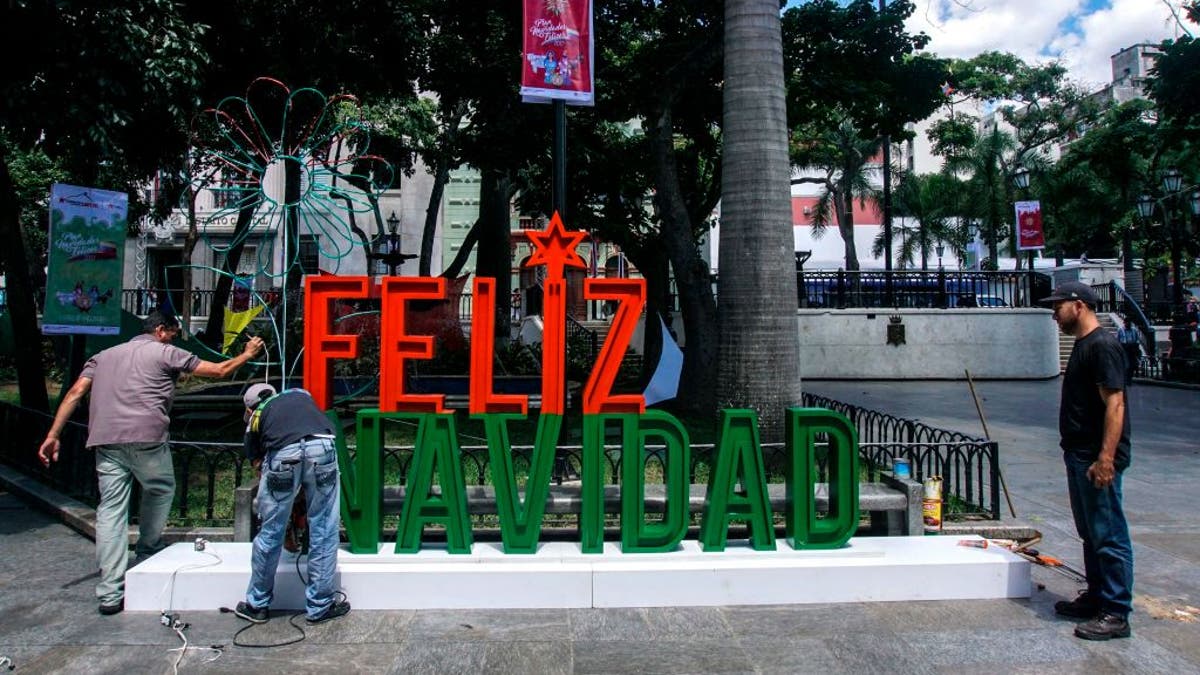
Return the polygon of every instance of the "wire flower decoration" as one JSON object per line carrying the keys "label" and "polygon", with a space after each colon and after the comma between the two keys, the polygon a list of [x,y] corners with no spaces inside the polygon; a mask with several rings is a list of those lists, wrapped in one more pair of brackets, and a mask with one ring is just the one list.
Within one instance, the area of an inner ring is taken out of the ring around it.
{"label": "wire flower decoration", "polygon": [[[197,216],[197,234],[214,253],[225,255],[224,268],[190,265],[238,280],[238,271],[275,280],[278,286],[301,266],[301,241],[316,243],[317,264],[322,272],[338,273],[360,247],[364,256],[376,245],[367,232],[382,233],[378,200],[394,179],[393,167],[383,158],[369,153],[371,130],[355,97],[348,95],[327,96],[315,88],[292,89],[274,78],[261,77],[251,82],[244,96],[225,98],[193,121],[194,167],[191,182],[191,198],[206,191],[213,196],[214,207]],[[286,368],[282,375],[286,387],[287,333],[274,315],[267,314],[278,345],[278,361]],[[256,251],[249,266],[239,259],[247,243]],[[288,319],[287,296],[284,292],[281,317],[284,326]],[[374,225],[365,231],[357,222],[361,216]]]}
{"label": "wire flower decoration", "polygon": [[[225,253],[247,241],[258,243],[255,272],[271,278],[285,277],[299,262],[298,237],[312,236],[317,245],[323,271],[336,272],[357,247],[370,248],[369,236],[355,223],[355,216],[366,214],[378,222],[378,198],[394,181],[392,166],[381,157],[369,154],[370,128],[362,116],[358,100],[350,95],[327,96],[313,88],[290,89],[278,80],[263,77],[253,81],[243,97],[228,97],[200,115],[194,127],[194,144],[201,169],[193,179],[193,189],[211,191],[216,207],[197,222],[200,234],[214,251]],[[284,246],[281,266],[273,266],[274,246]],[[229,239],[226,223],[242,221]]]}

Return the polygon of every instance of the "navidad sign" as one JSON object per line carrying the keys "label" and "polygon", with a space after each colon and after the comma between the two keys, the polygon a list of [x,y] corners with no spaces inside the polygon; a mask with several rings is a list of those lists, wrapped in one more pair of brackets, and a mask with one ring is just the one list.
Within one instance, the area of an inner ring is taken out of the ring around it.
{"label": "navidad sign", "polygon": [[[332,302],[381,295],[379,408],[359,411],[356,429],[357,451],[352,460],[340,435],[338,451],[342,478],[342,513],[353,553],[377,553],[382,529],[383,431],[387,419],[415,420],[418,427],[395,544],[396,553],[418,552],[426,525],[444,526],[450,553],[471,553],[472,537],[454,415],[446,409],[444,394],[416,394],[405,391],[405,361],[433,357],[433,337],[406,331],[407,301],[444,299],[447,288],[444,277],[386,277],[374,288],[369,277],[311,276],[306,278],[304,384],[322,409],[331,407],[332,362],[358,356],[359,336],[334,333]],[[621,435],[621,544],[625,553],[673,551],[688,531],[690,444],[688,432],[677,418],[663,411],[647,410],[641,394],[613,394],[612,386],[646,300],[644,279],[586,279],[584,298],[616,302],[612,325],[583,389],[580,543],[583,553],[599,553],[603,549],[605,432],[615,424]],[[525,265],[545,265],[541,408],[523,499],[512,459],[507,423],[528,416],[528,396],[496,393],[493,387],[494,309],[495,279],[475,278],[473,285],[468,412],[484,424],[504,552],[530,554],[537,550],[556,447],[563,427],[566,302],[565,266],[586,267],[575,249],[585,233],[566,231],[557,213],[545,231],[526,231],[536,250]],[[856,430],[844,416],[826,409],[791,408],[786,412],[788,461],[785,518],[789,542],[795,550],[842,547],[858,524],[858,458]],[[725,410],[708,482],[699,538],[704,551],[723,551],[731,521],[745,522],[753,549],[774,550],[775,536],[756,416],[752,410]],[[645,517],[645,478],[642,458],[650,444],[664,445],[666,507],[662,519],[648,523]],[[818,518],[814,493],[817,479],[815,440],[819,433],[828,437],[829,508],[826,517]],[[431,490],[437,476],[440,490]]]}

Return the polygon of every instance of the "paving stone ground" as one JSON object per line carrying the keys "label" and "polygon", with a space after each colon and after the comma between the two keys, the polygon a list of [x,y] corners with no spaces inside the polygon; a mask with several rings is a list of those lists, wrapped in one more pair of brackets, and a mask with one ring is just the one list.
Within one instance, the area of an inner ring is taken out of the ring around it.
{"label": "paving stone ground", "polygon": [[[1171,618],[1177,608],[1200,605],[1200,541],[1195,496],[1200,474],[1199,393],[1146,386],[1131,392],[1135,463],[1125,476],[1125,491],[1135,547],[1136,592],[1133,639],[1091,644],[1072,637],[1073,623],[1054,616],[1053,602],[1074,596],[1076,583],[1048,569],[1035,568],[1034,580],[1045,586],[1029,600],[968,601],[752,607],[560,610],[354,612],[339,621],[307,629],[307,640],[289,647],[258,649],[231,646],[234,632],[244,624],[228,614],[189,612],[187,636],[194,646],[223,645],[219,658],[205,648],[186,652],[180,672],[247,673],[813,673],[1200,673],[1200,625]],[[8,493],[0,492],[0,657],[10,657],[18,673],[171,673],[180,640],[151,614],[127,613],[105,618],[95,612],[93,543]],[[992,437],[1001,442],[1002,463],[1019,519],[1044,532],[1041,550],[1082,566],[1067,502],[1056,432],[1059,381],[977,383]],[[807,382],[807,391],[969,433],[982,432],[965,382]],[[294,635],[285,614],[242,635],[244,641],[275,642]]]}

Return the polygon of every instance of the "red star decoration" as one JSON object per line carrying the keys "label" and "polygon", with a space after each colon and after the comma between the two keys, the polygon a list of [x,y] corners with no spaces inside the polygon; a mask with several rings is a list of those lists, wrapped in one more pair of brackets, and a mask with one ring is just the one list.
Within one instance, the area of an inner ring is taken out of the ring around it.
{"label": "red star decoration", "polygon": [[563,279],[563,267],[568,266],[586,269],[586,264],[575,250],[587,233],[580,231],[567,231],[559,215],[556,211],[545,231],[525,231],[534,248],[534,252],[525,264],[526,268],[544,264],[547,268],[547,279],[552,280]]}

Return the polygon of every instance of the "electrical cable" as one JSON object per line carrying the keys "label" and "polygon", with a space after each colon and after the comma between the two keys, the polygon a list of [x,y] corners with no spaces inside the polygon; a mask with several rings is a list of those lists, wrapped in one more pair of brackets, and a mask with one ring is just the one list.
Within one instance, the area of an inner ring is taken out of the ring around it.
{"label": "electrical cable", "polygon": [[164,585],[158,596],[161,605],[161,601],[169,586],[171,591],[166,608],[161,610],[163,616],[167,616],[172,613],[176,579],[178,574],[183,571],[189,571],[206,568],[222,564],[223,562],[222,558],[215,553],[206,549],[196,551],[214,558],[212,562],[199,563],[195,563],[178,567]]}
{"label": "electrical cable", "polygon": [[189,647],[188,640],[184,632],[189,625],[178,621],[171,628],[182,641],[182,646],[168,650],[168,652],[178,651],[179,655],[173,663],[173,672],[178,675],[178,668],[182,661],[186,653],[189,649],[198,650],[207,650],[216,654],[203,663],[211,663],[220,658],[223,654],[223,646],[219,645],[215,645],[210,647]]}
{"label": "electrical cable", "polygon": [[[220,556],[206,548],[208,542],[202,539],[196,539],[196,552],[210,556],[214,560],[202,563],[193,563],[176,568],[158,595],[161,608],[163,596],[169,586],[171,591],[166,608],[162,609],[160,620],[163,625],[173,630],[183,643],[182,647],[169,649],[168,653],[179,650],[179,655],[173,663],[173,670],[177,675],[179,666],[188,649],[188,641],[184,632],[190,624],[182,621],[179,616],[173,613],[173,606],[176,581],[179,572],[208,568],[222,564],[223,560]],[[215,661],[223,652],[219,647],[200,648],[192,647],[192,649],[207,649],[217,652],[217,656],[205,662]]]}
{"label": "electrical cable", "polygon": [[[247,643],[241,641],[242,634],[253,628],[263,624],[255,623],[249,623],[238,630],[235,634],[232,641],[235,646],[250,648],[274,648],[296,644],[306,639],[307,635],[303,627],[296,623],[297,619],[305,615],[305,611],[301,610],[289,615],[288,624],[298,632],[299,636],[281,642],[264,644]],[[346,595],[340,591],[335,591],[335,603],[345,601]],[[228,607],[222,607],[218,610],[222,613],[236,613]]]}

